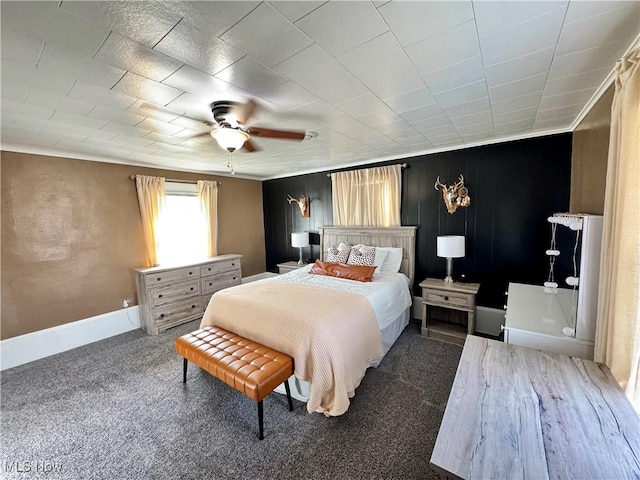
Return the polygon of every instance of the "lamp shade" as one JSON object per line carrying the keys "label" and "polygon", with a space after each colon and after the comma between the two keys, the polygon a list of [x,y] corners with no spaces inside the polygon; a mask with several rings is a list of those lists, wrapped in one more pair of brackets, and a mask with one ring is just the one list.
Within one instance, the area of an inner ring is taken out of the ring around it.
{"label": "lamp shade", "polygon": [[458,236],[451,235],[447,236],[437,236],[437,256],[444,258],[460,258],[465,256],[465,236]]}
{"label": "lamp shade", "polygon": [[225,127],[216,129],[209,133],[216,140],[221,147],[231,152],[232,152],[242,147],[245,141],[249,139],[249,135],[246,133],[238,129]]}
{"label": "lamp shade", "polygon": [[292,247],[306,247],[310,245],[309,240],[309,232],[293,232],[291,235],[291,243]]}

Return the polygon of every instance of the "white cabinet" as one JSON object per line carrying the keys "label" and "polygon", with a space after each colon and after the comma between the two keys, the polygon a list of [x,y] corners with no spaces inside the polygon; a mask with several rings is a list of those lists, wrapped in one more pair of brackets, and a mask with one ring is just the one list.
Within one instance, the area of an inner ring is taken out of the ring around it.
{"label": "white cabinet", "polygon": [[[570,218],[580,220],[580,228],[574,230],[577,240],[576,261],[578,281],[578,288],[562,288],[565,284],[562,278],[556,280],[561,288],[546,288],[540,285],[509,284],[504,335],[505,342],[527,347],[589,359],[593,359],[598,297],[599,272],[602,235],[602,216],[588,215],[571,215]],[[573,255],[573,251],[560,253],[566,255]],[[559,224],[557,228],[569,228]]]}

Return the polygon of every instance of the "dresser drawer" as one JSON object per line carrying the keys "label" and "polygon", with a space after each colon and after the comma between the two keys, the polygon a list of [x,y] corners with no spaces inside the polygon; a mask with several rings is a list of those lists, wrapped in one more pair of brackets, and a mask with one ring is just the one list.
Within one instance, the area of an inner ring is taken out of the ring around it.
{"label": "dresser drawer", "polygon": [[213,262],[200,266],[200,277],[206,277],[215,274],[235,270],[240,270],[240,259],[231,259],[215,262]]}
{"label": "dresser drawer", "polygon": [[198,266],[187,268],[183,268],[167,271],[150,274],[145,275],[147,288],[154,288],[157,286],[161,286],[173,284],[177,282],[184,281],[192,279],[196,279],[200,277],[200,267]]}
{"label": "dresser drawer", "polygon": [[202,292],[205,295],[211,294],[221,289],[240,284],[241,282],[240,270],[233,271],[210,277],[204,278],[201,280]]}
{"label": "dresser drawer", "polygon": [[200,281],[195,279],[191,281],[177,283],[150,290],[150,302],[153,307],[161,306],[171,302],[195,295],[200,293]]}
{"label": "dresser drawer", "polygon": [[456,293],[445,292],[434,290],[423,289],[423,302],[427,304],[452,308],[469,309],[473,309],[473,295],[455,292]]}
{"label": "dresser drawer", "polygon": [[152,317],[156,326],[160,326],[177,321],[181,320],[188,317],[201,314],[202,312],[202,300],[200,296],[196,296],[152,309]]}

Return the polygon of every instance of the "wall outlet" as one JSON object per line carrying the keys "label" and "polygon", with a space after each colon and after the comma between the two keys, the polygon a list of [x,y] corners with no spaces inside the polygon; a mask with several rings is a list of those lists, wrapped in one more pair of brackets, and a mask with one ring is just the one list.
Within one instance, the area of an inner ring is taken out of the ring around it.
{"label": "wall outlet", "polygon": [[123,307],[124,308],[128,308],[129,306],[129,301],[127,299],[123,299],[122,303]]}

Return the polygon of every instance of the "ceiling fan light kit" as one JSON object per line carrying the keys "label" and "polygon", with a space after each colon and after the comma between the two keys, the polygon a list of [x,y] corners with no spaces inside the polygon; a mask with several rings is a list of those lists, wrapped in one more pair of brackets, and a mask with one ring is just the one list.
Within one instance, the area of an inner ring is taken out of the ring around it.
{"label": "ceiling fan light kit", "polygon": [[210,132],[211,135],[223,149],[225,149],[231,153],[243,146],[245,142],[249,139],[249,135],[245,132],[236,128],[225,127],[227,128],[218,128]]}

